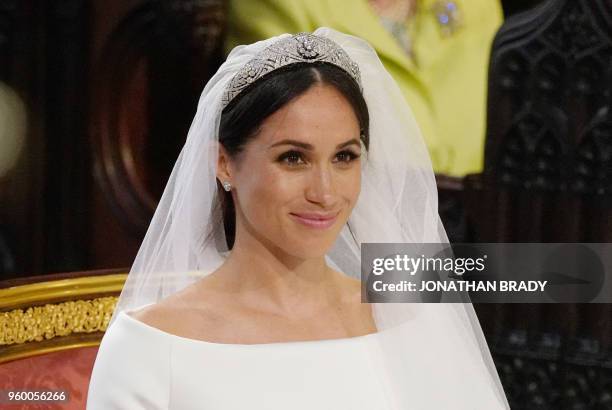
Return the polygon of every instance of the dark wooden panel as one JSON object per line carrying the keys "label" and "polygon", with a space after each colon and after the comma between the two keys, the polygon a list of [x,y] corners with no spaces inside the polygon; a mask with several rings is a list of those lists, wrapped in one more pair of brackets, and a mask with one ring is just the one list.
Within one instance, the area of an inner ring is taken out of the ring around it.
{"label": "dark wooden panel", "polygon": [[0,80],[19,96],[27,113],[27,125],[22,152],[16,165],[6,176],[0,176],[0,279],[34,273],[125,266],[131,263],[186,134],[195,110],[198,97],[205,83],[220,64],[226,5],[221,0],[113,1],[70,0],[54,2],[24,0],[0,2]]}
{"label": "dark wooden panel", "polygon": [[[601,0],[548,0],[536,8],[507,20],[493,43],[489,80],[485,167],[482,174],[468,176],[464,181],[467,224],[473,239],[479,242],[612,242],[612,114],[610,110],[612,83],[612,2]],[[612,311],[608,305],[566,304],[558,305],[476,305],[513,409],[612,409]]]}
{"label": "dark wooden panel", "polygon": [[[94,218],[95,245],[92,266],[101,267],[110,259],[125,262],[131,261],[143,236],[195,113],[198,97],[206,81],[214,72],[220,63],[225,9],[220,1],[191,2],[187,1],[147,2],[116,13],[114,24],[101,21],[95,34],[97,47],[94,51],[95,68],[92,79],[94,88],[91,133],[94,152],[97,198],[105,197],[105,201],[96,203]],[[124,237],[124,246],[112,246],[112,237]]]}

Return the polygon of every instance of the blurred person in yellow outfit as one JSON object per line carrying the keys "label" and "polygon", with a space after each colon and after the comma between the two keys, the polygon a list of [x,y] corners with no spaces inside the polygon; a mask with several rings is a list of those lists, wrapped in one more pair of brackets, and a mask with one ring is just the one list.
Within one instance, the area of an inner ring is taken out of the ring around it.
{"label": "blurred person in yellow outfit", "polygon": [[386,68],[396,80],[416,117],[429,149],[435,172],[456,176],[482,171],[483,163],[487,77],[490,48],[494,36],[502,21],[502,10],[498,0],[236,0],[229,0],[229,31],[226,47],[227,51],[239,44],[245,44],[287,32],[312,31],[323,25],[364,38],[375,48]]}

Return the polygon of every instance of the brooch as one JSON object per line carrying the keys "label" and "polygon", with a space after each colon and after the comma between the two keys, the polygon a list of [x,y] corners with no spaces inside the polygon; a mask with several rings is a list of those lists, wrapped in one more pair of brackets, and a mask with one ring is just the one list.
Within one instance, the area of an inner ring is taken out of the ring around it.
{"label": "brooch", "polygon": [[432,5],[432,9],[441,32],[445,36],[449,36],[455,33],[463,24],[462,13],[456,1],[447,1],[441,0],[436,2]]}

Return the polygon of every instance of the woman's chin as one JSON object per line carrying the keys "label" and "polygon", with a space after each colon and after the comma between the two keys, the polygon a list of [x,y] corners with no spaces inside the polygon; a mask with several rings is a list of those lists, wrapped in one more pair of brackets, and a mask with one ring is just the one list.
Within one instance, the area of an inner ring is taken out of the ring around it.
{"label": "woman's chin", "polygon": [[340,233],[341,229],[340,220],[337,223],[325,229],[315,228],[308,227],[298,223],[290,224],[285,232],[284,239],[280,241],[279,246],[285,250],[288,254],[304,259],[310,259],[319,258],[326,255],[333,247]]}
{"label": "woman's chin", "polygon": [[332,247],[334,242],[326,238],[314,238],[310,239],[298,238],[295,240],[291,241],[291,246],[289,247],[287,242],[283,247],[286,251],[288,253],[296,257],[303,259],[313,259],[323,257],[329,252]]}

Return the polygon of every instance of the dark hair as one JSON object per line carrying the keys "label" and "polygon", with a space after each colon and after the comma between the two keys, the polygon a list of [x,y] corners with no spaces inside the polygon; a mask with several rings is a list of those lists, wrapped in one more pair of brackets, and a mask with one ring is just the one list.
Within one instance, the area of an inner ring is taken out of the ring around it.
{"label": "dark hair", "polygon": [[[350,75],[338,67],[327,63],[310,63],[290,65],[272,72],[267,76],[257,81],[248,88],[243,90],[222,112],[219,129],[219,140],[231,158],[235,158],[240,154],[247,143],[256,136],[263,121],[275,112],[317,84],[326,84],[334,87],[343,95],[352,107],[360,125],[361,140],[367,151],[369,147],[369,114],[365,100],[357,84]],[[228,249],[232,249],[235,237],[235,209],[231,193],[224,191],[219,181],[217,182],[224,227]]]}

